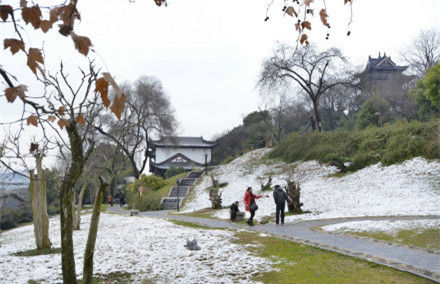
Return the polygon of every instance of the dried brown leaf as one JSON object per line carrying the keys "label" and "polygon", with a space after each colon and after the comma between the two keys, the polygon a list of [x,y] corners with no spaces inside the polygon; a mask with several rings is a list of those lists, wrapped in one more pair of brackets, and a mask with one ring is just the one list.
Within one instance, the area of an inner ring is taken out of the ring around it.
{"label": "dried brown leaf", "polygon": [[324,26],[328,26],[328,24],[327,19],[328,15],[325,9],[321,9],[319,15],[320,13],[320,18]]}
{"label": "dried brown leaf", "polygon": [[307,29],[311,30],[311,23],[309,21],[305,21],[301,23],[302,29]]}
{"label": "dried brown leaf", "polygon": [[108,98],[108,89],[109,83],[104,79],[106,78],[100,78],[96,81],[95,86],[95,92],[99,92],[101,94],[101,98],[104,105],[107,109],[109,107],[111,102]]}
{"label": "dried brown leaf", "polygon": [[307,41],[308,37],[307,34],[302,34],[301,38],[300,39],[300,43],[303,44]]}
{"label": "dried brown leaf", "polygon": [[63,106],[59,107],[59,108],[57,112],[60,116],[64,116],[66,111],[66,108]]}
{"label": "dried brown leaf", "polygon": [[344,0],[344,5],[348,3],[348,2],[352,3],[352,0]]}
{"label": "dried brown leaf", "polygon": [[76,122],[80,124],[82,126],[86,125],[85,124],[85,120],[83,116],[82,115],[78,115],[77,120],[76,118]]}
{"label": "dried brown leaf", "polygon": [[294,14],[296,18],[297,16],[298,18],[298,15],[294,8],[295,7],[290,6],[288,7],[287,7],[285,12],[289,15],[293,17]]}
{"label": "dried brown leaf", "polygon": [[52,115],[53,116],[49,116],[48,119],[49,121],[53,123],[56,119],[56,116]]}
{"label": "dried brown leaf", "polygon": [[122,96],[116,96],[110,109],[115,114],[119,121],[121,118],[121,116],[124,109],[125,99],[125,95],[123,94],[120,95]]}
{"label": "dried brown leaf", "polygon": [[27,117],[26,121],[28,126],[30,124],[36,127],[38,126],[38,117],[36,115],[32,115],[28,117]]}
{"label": "dried brown leaf", "polygon": [[40,29],[45,33],[51,29],[52,27],[52,22],[49,20],[42,20],[40,23]]}
{"label": "dried brown leaf", "polygon": [[8,5],[0,5],[0,18],[4,21],[2,22],[6,22],[8,15],[13,13],[13,9],[12,6]]}
{"label": "dried brown leaf", "polygon": [[63,129],[64,127],[69,128],[70,126],[70,124],[68,120],[64,119],[59,119],[61,120],[57,120],[59,121],[57,122],[60,128]]}
{"label": "dried brown leaf", "polygon": [[77,35],[72,31],[70,34],[73,41],[74,41],[75,47],[80,53],[86,56],[88,56],[87,55],[89,51],[89,47],[92,45],[91,42],[89,38],[84,36],[79,36]]}
{"label": "dried brown leaf", "polygon": [[42,14],[38,4],[34,6],[29,8],[30,7],[23,7],[22,10],[22,17],[25,23],[27,24],[30,22],[35,29],[39,28],[40,23]]}
{"label": "dried brown leaf", "polygon": [[20,50],[25,51],[24,42],[20,40],[14,39],[4,39],[4,49],[10,48],[11,52],[13,55],[19,51]]}
{"label": "dried brown leaf", "polygon": [[27,86],[25,85],[18,85],[20,86],[5,89],[5,96],[7,99],[7,101],[11,103],[14,102],[17,96],[24,98],[25,96],[25,91],[27,91]]}
{"label": "dried brown leaf", "polygon": [[38,62],[42,64],[44,64],[44,62],[40,49],[36,48],[29,48],[29,50],[27,64],[34,74],[36,74],[36,69],[41,67],[38,64]]}
{"label": "dried brown leaf", "polygon": [[116,82],[110,74],[106,72],[103,72],[102,74],[106,81],[110,83],[110,84],[113,88],[115,92],[117,97],[119,97],[123,95],[122,90],[121,90]]}
{"label": "dried brown leaf", "polygon": [[20,0],[20,6],[21,8],[26,7],[27,7],[27,1],[25,0]]}
{"label": "dried brown leaf", "polygon": [[71,35],[70,34],[73,30],[74,29],[70,26],[69,26],[62,24],[63,25],[59,25],[59,33],[65,36]]}
{"label": "dried brown leaf", "polygon": [[301,27],[300,24],[296,23],[295,25],[295,29],[298,31],[301,31]]}
{"label": "dried brown leaf", "polygon": [[315,0],[305,0],[304,3],[306,6],[310,6],[310,4]]}

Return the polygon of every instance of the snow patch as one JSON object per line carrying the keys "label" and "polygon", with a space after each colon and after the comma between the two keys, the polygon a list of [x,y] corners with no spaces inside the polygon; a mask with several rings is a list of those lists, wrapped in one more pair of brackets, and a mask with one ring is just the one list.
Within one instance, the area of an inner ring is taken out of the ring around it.
{"label": "snow patch", "polygon": [[[247,283],[252,282],[250,278],[255,274],[271,270],[274,263],[250,253],[245,247],[229,242],[234,236],[232,231],[216,230],[206,230],[179,226],[164,220],[145,217],[128,217],[110,214],[102,214],[100,220],[94,260],[94,273],[107,274],[111,272],[122,272],[133,273],[135,282],[139,282],[145,279],[153,279],[157,283]],[[42,281],[40,283],[53,283],[62,281],[61,268],[61,254],[27,257],[21,257],[10,255],[16,252],[35,248],[34,234],[32,224],[9,231],[4,232],[0,239],[0,283],[26,283],[30,280]],[[74,242],[77,277],[82,278],[83,255],[86,243],[90,221],[90,215],[86,215],[82,217],[81,231],[74,231]],[[54,247],[60,247],[60,227],[58,218],[50,218],[50,237]],[[184,246],[187,238],[191,239],[196,238],[201,248],[199,251],[189,251]]]}
{"label": "snow patch", "polygon": [[[286,168],[296,167],[294,177],[300,180],[301,186],[301,201],[305,205],[301,208],[312,213],[290,216],[286,216],[286,222],[296,222],[302,220],[349,217],[373,216],[410,215],[440,215],[440,194],[439,183],[440,163],[435,161],[430,162],[420,157],[409,160],[397,165],[383,166],[379,163],[342,177],[328,177],[332,174],[338,172],[336,168],[320,164],[316,161],[298,162],[290,165],[280,162],[269,161],[263,162],[262,158],[271,149],[258,149],[239,157],[228,164],[219,166],[213,172],[220,182],[228,182],[227,186],[221,189],[224,206],[228,206],[236,201],[240,202],[239,210],[244,211],[243,198],[247,187],[252,186],[255,193],[270,196],[256,200],[259,208],[254,219],[258,220],[275,213],[275,206],[272,196],[272,192],[260,192],[260,184],[267,181],[268,175],[272,176],[273,185],[285,186],[288,174]],[[206,189],[212,184],[209,176],[204,176],[194,190],[195,195],[193,199],[186,204],[184,212],[190,212],[210,207],[209,194]],[[223,219],[229,219],[229,209],[224,209],[216,212],[214,216]]]}
{"label": "snow patch", "polygon": [[377,220],[355,221],[345,222],[321,227],[324,231],[333,232],[360,232],[364,231],[369,232],[383,232],[389,234],[395,235],[398,231],[405,230],[423,229],[436,228],[440,228],[440,220],[428,219],[423,220]]}

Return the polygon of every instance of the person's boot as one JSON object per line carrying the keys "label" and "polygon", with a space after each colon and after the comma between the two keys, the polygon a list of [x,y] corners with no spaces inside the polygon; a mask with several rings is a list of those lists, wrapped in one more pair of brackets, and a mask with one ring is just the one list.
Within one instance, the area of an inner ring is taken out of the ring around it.
{"label": "person's boot", "polygon": [[247,220],[247,223],[250,227],[251,225],[250,220]]}

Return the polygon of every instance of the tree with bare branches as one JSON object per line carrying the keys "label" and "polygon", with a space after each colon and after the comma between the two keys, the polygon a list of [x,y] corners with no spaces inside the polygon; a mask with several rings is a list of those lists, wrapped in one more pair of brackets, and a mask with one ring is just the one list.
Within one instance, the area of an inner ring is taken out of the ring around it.
{"label": "tree with bare branches", "polygon": [[429,68],[440,62],[440,30],[431,29],[433,30],[425,30],[420,32],[416,38],[414,38],[411,44],[401,52],[401,56],[405,62],[409,65],[409,69],[416,75],[419,77],[423,77],[425,75]]}
{"label": "tree with bare branches", "polygon": [[[151,77],[141,77],[133,84],[126,83],[123,90],[126,95],[126,104],[120,122],[109,116],[101,120],[102,124],[96,127],[97,131],[105,137],[109,142],[118,146],[122,151],[130,162],[133,174],[135,178],[139,178],[140,174],[144,171],[148,158],[149,141],[155,136],[162,135],[171,135],[174,131],[176,127],[176,121],[169,100],[164,91],[160,81]],[[140,165],[136,161],[138,157],[142,157]]]}
{"label": "tree with bare branches", "polygon": [[334,87],[348,83],[351,80],[342,71],[346,64],[345,58],[338,49],[332,48],[325,51],[319,52],[312,45],[295,48],[282,44],[277,48],[272,56],[264,61],[258,84],[263,94],[271,93],[281,87],[285,87],[291,84],[295,85],[299,87],[297,92],[306,94],[313,108],[315,125],[315,129],[322,131],[322,121],[319,110],[320,102],[322,98]]}

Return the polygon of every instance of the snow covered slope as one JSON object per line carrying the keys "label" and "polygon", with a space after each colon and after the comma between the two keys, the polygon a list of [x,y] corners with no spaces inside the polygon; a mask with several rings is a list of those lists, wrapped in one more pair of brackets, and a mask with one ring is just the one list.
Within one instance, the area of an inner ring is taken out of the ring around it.
{"label": "snow covered slope", "polygon": [[[269,195],[269,197],[258,199],[257,203],[259,207],[256,216],[257,220],[264,216],[274,213],[275,207],[272,197],[272,192],[260,193],[260,185],[262,181],[266,181],[270,174],[273,179],[273,185],[278,184],[285,187],[287,177],[295,167],[293,176],[301,181],[301,200],[304,204],[303,209],[312,213],[286,217],[286,222],[301,220],[361,216],[409,215],[427,215],[440,214],[440,190],[439,186],[440,162],[429,162],[422,158],[414,158],[401,164],[383,167],[379,163],[342,177],[328,177],[337,171],[336,168],[322,165],[315,161],[296,163],[290,165],[279,162],[265,161],[261,159],[269,150],[264,148],[247,153],[226,165],[220,166],[212,172],[222,182],[229,182],[222,190],[223,205],[228,206],[235,201],[240,201],[240,210],[244,210],[243,199],[246,188],[252,186],[255,193]],[[207,189],[211,184],[210,177],[204,177],[201,182],[195,189],[195,197],[185,205],[185,212],[211,207]],[[228,209],[218,211],[217,216],[225,219],[229,218]]]}
{"label": "snow covered slope", "polygon": [[[256,273],[271,270],[272,264],[269,260],[256,256],[248,251],[242,246],[229,242],[233,235],[231,231],[217,230],[205,230],[178,226],[167,221],[145,217],[128,217],[102,213],[101,217],[95,251],[94,268],[94,273],[107,274],[114,272],[124,272],[133,273],[135,282],[140,283],[145,280],[154,278],[154,283],[251,283],[250,278]],[[0,238],[0,283],[26,283],[30,280],[34,280],[40,283],[61,283],[61,254],[27,257],[21,257],[10,255],[16,252],[35,248],[33,225],[28,225],[10,231],[4,232]],[[82,231],[74,231],[74,241],[77,277],[82,278],[83,255],[86,243],[90,218],[89,214],[82,218]],[[59,217],[50,219],[50,237],[54,247],[60,247]],[[199,251],[190,251],[183,247],[187,238],[196,238],[201,248]]]}

